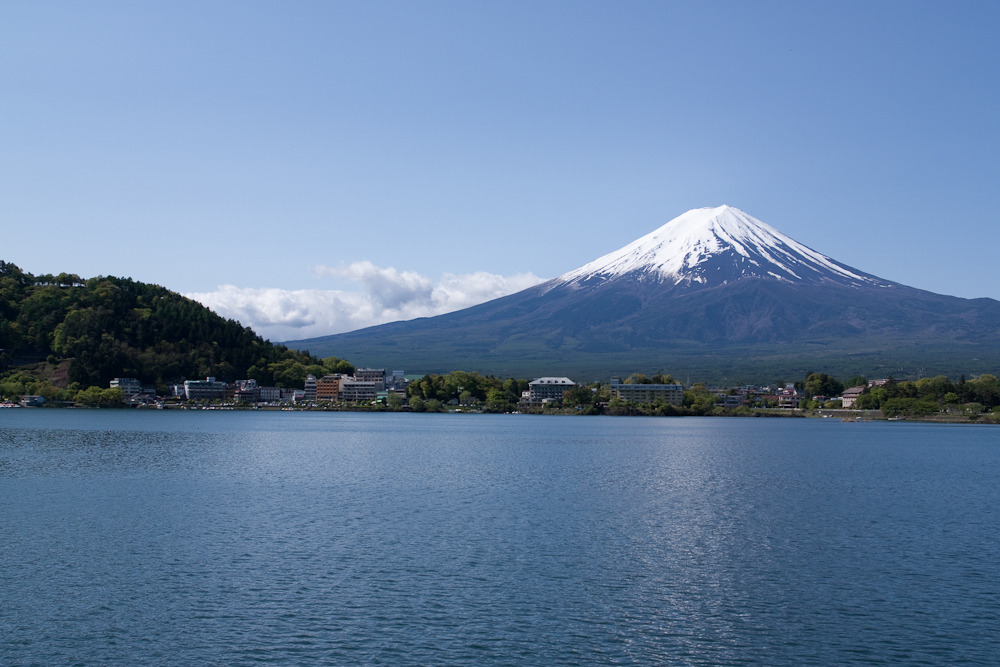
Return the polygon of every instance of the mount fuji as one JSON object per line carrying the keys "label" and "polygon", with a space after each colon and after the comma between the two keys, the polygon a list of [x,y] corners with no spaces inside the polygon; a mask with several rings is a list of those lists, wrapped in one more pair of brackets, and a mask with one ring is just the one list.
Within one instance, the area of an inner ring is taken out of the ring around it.
{"label": "mount fuji", "polygon": [[818,285],[869,286],[890,286],[888,282],[841,264],[797,242],[764,223],[733,207],[692,209],[645,236],[556,279],[559,284],[588,285],[617,279],[644,280],[687,289],[723,285],[745,279],[758,278]]}
{"label": "mount fuji", "polygon": [[350,359],[354,364],[438,372],[460,369],[507,376],[574,375],[584,379],[622,373],[663,371],[709,381],[771,381],[784,378],[799,379],[810,370],[846,375],[975,374],[1000,370],[1000,302],[990,299],[963,299],[915,289],[857,270],[811,249],[737,208],[721,206],[690,210],[636,241],[549,281],[508,296],[440,316],[382,325],[347,333],[287,343],[290,347]]}

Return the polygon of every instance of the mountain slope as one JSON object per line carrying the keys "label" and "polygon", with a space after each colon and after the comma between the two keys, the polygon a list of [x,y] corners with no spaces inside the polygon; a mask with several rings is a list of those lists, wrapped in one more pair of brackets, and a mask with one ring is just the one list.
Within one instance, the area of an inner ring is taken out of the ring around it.
{"label": "mountain slope", "polygon": [[690,211],[636,241],[550,281],[509,296],[438,317],[388,324],[353,332],[288,344],[318,354],[346,355],[358,363],[426,371],[444,371],[457,368],[495,374],[531,375],[575,373],[584,377],[641,371],[691,372],[704,379],[724,377],[749,381],[794,377],[811,368],[873,375],[914,372],[993,372],[1000,367],[1000,302],[989,299],[968,300],[922,291],[867,274],[814,251],[739,210],[726,206]]}

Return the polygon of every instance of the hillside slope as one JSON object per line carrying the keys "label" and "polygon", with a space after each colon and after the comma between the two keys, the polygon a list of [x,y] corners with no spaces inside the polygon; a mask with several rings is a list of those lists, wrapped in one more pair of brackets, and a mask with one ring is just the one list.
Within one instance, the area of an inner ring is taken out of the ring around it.
{"label": "hillside slope", "polygon": [[212,375],[226,380],[265,375],[268,365],[288,359],[310,364],[319,361],[301,353],[270,343],[235,321],[222,318],[200,304],[159,286],[141,283],[129,279],[104,276],[85,280],[70,274],[34,276],[0,260],[0,370],[28,361],[69,359],[68,381],[84,386],[106,386],[113,377],[136,377],[145,383],[159,385],[186,378],[191,379]]}

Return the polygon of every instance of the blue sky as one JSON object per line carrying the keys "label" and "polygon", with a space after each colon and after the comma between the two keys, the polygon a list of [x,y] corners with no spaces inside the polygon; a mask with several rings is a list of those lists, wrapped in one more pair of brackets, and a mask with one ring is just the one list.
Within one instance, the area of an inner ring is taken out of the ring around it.
{"label": "blue sky", "polygon": [[1000,298],[997,270],[1000,124],[1000,3],[992,2],[253,2],[10,2],[0,3],[0,257],[32,272],[127,276],[186,293],[276,340],[313,336],[470,305],[569,271],[650,231],[691,208],[730,203],[805,244],[861,270],[931,291],[962,296]]}

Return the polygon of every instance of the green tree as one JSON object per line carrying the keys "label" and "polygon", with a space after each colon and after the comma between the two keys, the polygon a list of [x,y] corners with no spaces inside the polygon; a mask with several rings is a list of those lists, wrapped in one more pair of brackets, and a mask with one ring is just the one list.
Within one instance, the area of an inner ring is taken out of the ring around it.
{"label": "green tree", "polygon": [[853,407],[857,409],[880,409],[883,403],[887,398],[887,392],[885,388],[876,386],[869,389],[858,396]]}
{"label": "green tree", "polygon": [[501,387],[493,387],[488,391],[485,402],[485,409],[490,412],[507,412],[512,410],[516,402],[512,400],[509,394]]}
{"label": "green tree", "polygon": [[839,396],[844,390],[844,385],[832,377],[824,373],[814,373],[808,375],[805,380],[803,387],[808,397],[819,396]]}
{"label": "green tree", "polygon": [[91,407],[111,408],[116,407],[124,407],[125,403],[123,390],[116,388],[108,388],[104,389],[95,386],[91,386],[78,392],[75,397],[75,401],[80,404]]}
{"label": "green tree", "polygon": [[943,400],[944,396],[955,391],[955,385],[946,376],[941,375],[931,378],[923,378],[914,383],[917,393],[920,398],[932,398],[936,400]]}
{"label": "green tree", "polygon": [[584,386],[575,386],[564,391],[562,401],[564,406],[568,407],[589,406],[593,404],[595,400],[595,393],[590,387]]}
{"label": "green tree", "polygon": [[269,365],[269,370],[273,378],[275,386],[286,388],[302,388],[308,373],[305,365],[298,360],[291,358],[287,358]]}
{"label": "green tree", "polygon": [[940,410],[939,406],[936,401],[930,398],[919,399],[908,397],[896,397],[886,399],[881,406],[881,410],[884,416],[888,417],[907,416],[923,416],[933,414]]}
{"label": "green tree", "polygon": [[688,408],[692,414],[703,415],[711,414],[714,407],[715,400],[715,396],[709,391],[704,383],[696,383],[690,389],[685,391],[683,403],[684,407]]}
{"label": "green tree", "polygon": [[355,367],[347,361],[334,356],[333,356],[322,359],[322,364],[328,374],[340,374],[349,376],[354,375]]}
{"label": "green tree", "polygon": [[970,394],[971,400],[966,402],[977,402],[987,407],[991,408],[1000,404],[1000,379],[993,375],[989,374],[983,374],[966,383],[966,391]]}

